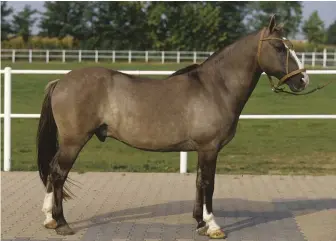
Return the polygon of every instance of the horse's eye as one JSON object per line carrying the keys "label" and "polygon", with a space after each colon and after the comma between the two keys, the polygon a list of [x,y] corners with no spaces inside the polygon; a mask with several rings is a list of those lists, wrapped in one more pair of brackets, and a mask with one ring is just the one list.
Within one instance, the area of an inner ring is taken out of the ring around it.
{"label": "horse's eye", "polygon": [[279,51],[283,51],[285,48],[285,46],[283,45],[275,45],[275,48]]}

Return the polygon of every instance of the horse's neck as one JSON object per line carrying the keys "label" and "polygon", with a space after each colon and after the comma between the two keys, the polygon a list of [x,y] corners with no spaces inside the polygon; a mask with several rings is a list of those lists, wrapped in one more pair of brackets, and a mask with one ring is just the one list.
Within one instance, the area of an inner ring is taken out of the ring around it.
{"label": "horse's neck", "polygon": [[240,114],[247,101],[255,87],[261,75],[261,71],[258,66],[256,57],[257,55],[259,35],[251,35],[229,46],[220,53],[214,58],[206,63],[204,67],[208,66],[213,72],[212,84],[215,90],[226,104],[226,108],[230,107],[230,110],[236,114]]}

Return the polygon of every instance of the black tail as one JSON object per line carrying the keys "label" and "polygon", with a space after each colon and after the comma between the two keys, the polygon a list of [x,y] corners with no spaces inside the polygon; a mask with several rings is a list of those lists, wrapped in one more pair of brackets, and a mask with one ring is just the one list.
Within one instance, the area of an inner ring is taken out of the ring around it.
{"label": "black tail", "polygon": [[[48,179],[50,172],[50,164],[54,157],[58,149],[57,128],[54,117],[52,112],[51,101],[51,96],[53,92],[58,80],[56,80],[49,83],[46,87],[46,92],[42,107],[41,114],[39,121],[38,129],[37,134],[37,161],[39,172],[40,177],[45,187],[46,187]],[[64,199],[70,198],[70,195],[64,191]]]}
{"label": "black tail", "polygon": [[46,92],[44,100],[42,106],[41,115],[39,121],[38,129],[37,134],[37,161],[39,172],[40,177],[45,187],[47,185],[47,181],[50,170],[50,163],[55,155],[57,151],[58,147],[57,134],[57,128],[52,111],[51,102],[51,96],[55,87],[57,83],[57,80],[49,83],[46,88]]}

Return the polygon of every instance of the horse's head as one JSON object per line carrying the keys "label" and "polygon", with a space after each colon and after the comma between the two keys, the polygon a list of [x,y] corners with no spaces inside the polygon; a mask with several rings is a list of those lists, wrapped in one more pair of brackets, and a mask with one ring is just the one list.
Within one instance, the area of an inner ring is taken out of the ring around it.
{"label": "horse's head", "polygon": [[263,29],[261,32],[258,48],[258,62],[261,69],[269,76],[273,76],[279,79],[279,83],[273,87],[278,87],[283,84],[287,84],[293,92],[299,92],[303,90],[308,86],[309,82],[309,78],[305,71],[303,64],[301,63],[293,49],[292,43],[283,36],[283,26],[279,25],[277,26],[275,22],[275,16],[273,15],[269,23],[268,27]]}

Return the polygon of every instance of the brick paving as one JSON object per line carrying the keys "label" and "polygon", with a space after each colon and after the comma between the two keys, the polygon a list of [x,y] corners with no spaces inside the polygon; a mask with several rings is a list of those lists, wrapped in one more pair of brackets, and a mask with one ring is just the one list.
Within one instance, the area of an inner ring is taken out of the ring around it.
{"label": "brick paving", "polygon": [[[37,172],[1,172],[1,239],[6,241],[43,240],[59,241],[68,240],[94,241],[159,240],[178,240],[182,241],[201,240],[208,240],[207,237],[198,236],[195,232],[195,222],[192,215],[195,193],[195,174],[153,173],[87,173],[83,174],[71,173],[70,177],[78,186],[71,186],[72,191],[77,195],[74,199],[64,203],[64,211],[66,219],[75,232],[73,236],[58,236],[54,230],[45,229],[42,225],[45,216],[41,211],[44,195],[44,191]],[[214,198],[214,208],[217,221],[228,234],[227,241],[336,241],[336,176],[286,176],[216,175],[216,180]]]}

